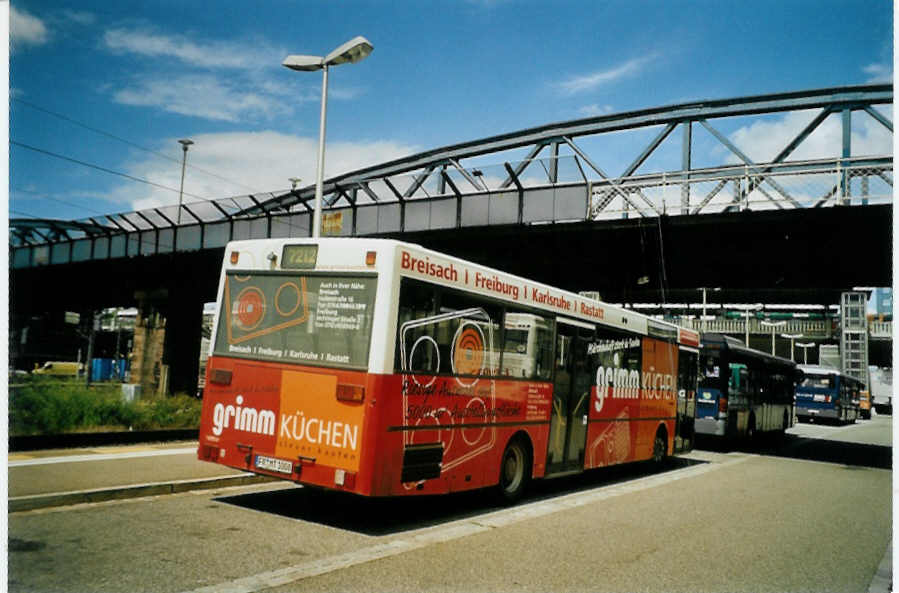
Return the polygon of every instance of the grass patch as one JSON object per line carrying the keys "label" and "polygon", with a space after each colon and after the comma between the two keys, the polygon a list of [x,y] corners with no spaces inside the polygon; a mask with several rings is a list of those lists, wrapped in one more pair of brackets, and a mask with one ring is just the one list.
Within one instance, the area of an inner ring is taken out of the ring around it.
{"label": "grass patch", "polygon": [[10,435],[15,436],[85,432],[101,428],[109,430],[151,430],[171,428],[198,428],[200,419],[202,400],[182,394],[168,397],[153,397],[130,402],[123,401],[120,384],[94,384],[88,389],[81,380],[63,380],[56,378],[29,377],[15,386],[10,385],[9,412]]}

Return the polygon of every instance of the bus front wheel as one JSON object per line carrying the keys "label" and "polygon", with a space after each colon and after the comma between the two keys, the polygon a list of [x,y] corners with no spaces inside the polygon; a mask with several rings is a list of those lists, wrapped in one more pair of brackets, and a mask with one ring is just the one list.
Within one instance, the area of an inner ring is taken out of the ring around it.
{"label": "bus front wheel", "polygon": [[529,480],[531,463],[529,449],[522,438],[514,438],[507,446],[503,454],[500,469],[499,492],[501,501],[506,504],[512,504],[521,498]]}

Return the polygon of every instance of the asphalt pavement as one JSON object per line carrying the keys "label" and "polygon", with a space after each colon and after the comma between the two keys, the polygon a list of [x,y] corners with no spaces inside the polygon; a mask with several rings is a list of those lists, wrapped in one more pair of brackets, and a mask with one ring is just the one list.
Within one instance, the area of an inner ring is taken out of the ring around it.
{"label": "asphalt pavement", "polygon": [[171,493],[199,489],[242,485],[272,480],[265,477],[198,460],[196,456],[197,441],[184,441],[180,442],[47,450],[11,453],[8,458],[9,512],[79,503]]}
{"label": "asphalt pavement", "polygon": [[[106,500],[163,494],[201,489],[269,482],[274,479],[198,460],[196,456],[197,440],[169,442],[42,450],[10,453],[8,457],[9,512]],[[870,459],[862,464],[890,469],[892,458],[891,442],[882,442],[884,431],[877,426],[890,422],[891,417],[876,417],[871,421],[842,427],[812,424],[798,425],[788,431],[787,445],[772,453],[802,458],[802,450],[813,449],[819,461],[846,463],[842,457],[848,454]],[[831,456],[822,456],[829,445],[836,452]],[[841,441],[854,442],[854,447],[836,445]],[[872,451],[855,451],[868,446]]]}

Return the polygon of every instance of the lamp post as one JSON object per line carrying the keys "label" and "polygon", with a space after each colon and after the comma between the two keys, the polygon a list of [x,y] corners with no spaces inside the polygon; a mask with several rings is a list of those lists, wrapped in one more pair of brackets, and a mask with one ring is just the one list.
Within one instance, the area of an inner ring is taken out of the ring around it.
{"label": "lamp post", "polygon": [[710,290],[714,292],[720,292],[722,289],[719,287],[707,288],[709,287],[701,287],[698,289],[702,294],[702,314],[700,323],[700,327],[702,331],[706,331],[706,323],[708,302],[707,297],[707,292]]}
{"label": "lamp post", "polygon": [[183,152],[181,179],[179,194],[179,199],[177,217],[177,224],[180,225],[181,221],[181,208],[183,197],[184,175],[185,177],[186,160],[188,149],[194,142],[189,139],[181,139],[177,141],[182,145]]}
{"label": "lamp post", "polygon": [[795,345],[803,349],[803,364],[808,364],[807,357],[807,353],[808,349],[816,346],[816,343],[812,342],[803,343],[798,341]]}
{"label": "lamp post", "polygon": [[803,337],[803,334],[798,334],[782,334],[781,333],[782,337],[790,339],[791,348],[790,352],[791,356],[790,358],[795,361],[794,350],[795,343],[795,339]]}
{"label": "lamp post", "polygon": [[786,324],[786,321],[773,322],[761,321],[760,324],[766,327],[771,327],[771,354],[775,356],[775,328],[780,327]]}
{"label": "lamp post", "polygon": [[291,189],[294,191],[302,179],[297,177],[293,177],[288,179],[291,183]]}
{"label": "lamp post", "polygon": [[747,307],[744,312],[745,316],[745,323],[744,327],[745,331],[745,345],[750,348],[749,340],[749,336],[750,332],[749,328],[750,312],[761,310],[764,306],[761,304],[755,304]]}
{"label": "lamp post", "polygon": [[357,36],[334,50],[326,56],[289,55],[283,60],[282,65],[293,70],[302,71],[310,71],[323,70],[323,75],[319,142],[313,225],[313,238],[320,237],[321,224],[322,192],[324,161],[324,150],[326,123],[328,68],[332,66],[360,61],[369,55],[373,49],[372,44],[362,36]]}

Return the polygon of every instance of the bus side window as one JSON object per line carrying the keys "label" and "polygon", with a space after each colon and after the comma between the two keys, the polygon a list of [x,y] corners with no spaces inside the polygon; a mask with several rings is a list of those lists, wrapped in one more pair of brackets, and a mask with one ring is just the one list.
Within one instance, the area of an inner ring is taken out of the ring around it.
{"label": "bus side window", "polygon": [[511,311],[506,311],[504,318],[504,343],[503,347],[501,375],[517,378],[548,380],[551,375],[552,367],[553,332],[550,320],[536,314]]}
{"label": "bus side window", "polygon": [[[433,316],[436,311],[436,296],[434,287],[423,283],[403,278],[401,284],[399,301],[398,328],[398,333],[402,332],[403,325],[408,322]],[[395,366],[397,371],[408,370],[433,373],[438,372],[436,359],[437,353],[426,347],[417,348],[413,353],[412,345],[420,338],[426,334],[426,329],[422,327],[409,331],[406,336],[397,335],[397,354],[395,358]],[[403,355],[400,351],[402,336],[408,342],[407,347],[410,351],[405,353],[407,369],[402,368]]]}
{"label": "bus side window", "polygon": [[499,343],[501,338],[501,308],[465,293],[448,289],[442,289],[420,281],[404,278],[401,282],[399,305],[396,368],[400,371],[428,374],[448,374],[468,376],[494,376],[499,373],[500,357]]}

